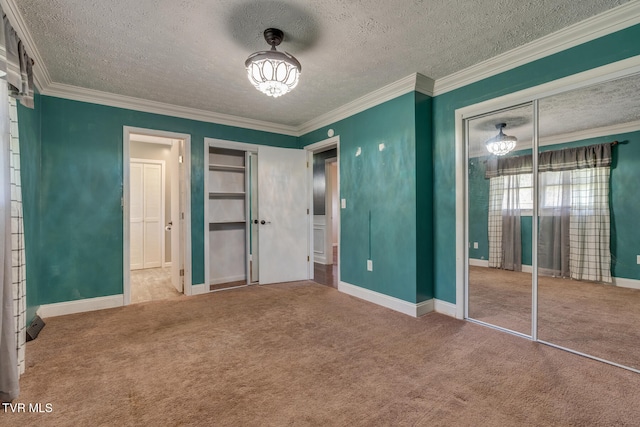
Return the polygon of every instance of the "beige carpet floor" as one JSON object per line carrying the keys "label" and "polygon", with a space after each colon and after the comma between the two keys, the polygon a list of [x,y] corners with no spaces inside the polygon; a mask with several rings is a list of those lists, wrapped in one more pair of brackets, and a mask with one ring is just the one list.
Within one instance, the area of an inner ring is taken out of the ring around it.
{"label": "beige carpet floor", "polygon": [[149,268],[151,269],[132,270],[130,279],[131,283],[131,302],[134,303],[180,297],[182,294],[176,290],[171,281],[171,268]]}
{"label": "beige carpet floor", "polygon": [[27,426],[177,426],[435,426],[638,426],[639,415],[640,375],[468,322],[433,313],[417,319],[347,296],[328,286],[305,282],[246,288],[48,319],[39,337],[27,345],[27,370],[21,380],[22,392],[17,402],[52,404],[53,413],[0,413],[0,424]]}
{"label": "beige carpet floor", "polygon": [[[640,290],[625,288],[604,284],[540,276],[538,290],[538,339],[640,370]],[[479,267],[470,267],[469,317],[531,335],[531,274]]]}

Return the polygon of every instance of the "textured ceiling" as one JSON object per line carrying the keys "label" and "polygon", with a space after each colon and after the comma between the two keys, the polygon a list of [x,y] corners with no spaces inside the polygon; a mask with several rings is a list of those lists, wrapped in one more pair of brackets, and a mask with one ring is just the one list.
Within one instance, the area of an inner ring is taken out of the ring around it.
{"label": "textured ceiling", "polygon": [[[571,134],[590,132],[596,132],[600,129],[612,126],[619,126],[633,124],[638,127],[640,120],[640,73],[626,77],[602,83],[544,98],[539,101],[539,134],[541,145],[548,143],[557,143],[564,138],[571,138]],[[470,120],[469,145],[470,157],[484,156],[488,154],[483,142],[497,134],[495,123],[507,123],[503,133],[518,137],[517,150],[530,149],[533,132],[533,109],[531,104]]]}
{"label": "textured ceiling", "polygon": [[[244,1],[222,0],[49,0],[45,1],[15,0],[53,82],[286,125],[298,126],[364,95],[416,72],[436,80],[627,2],[623,0],[478,0],[474,1],[372,0],[343,1],[264,0]],[[297,57],[303,68],[300,83],[293,92],[276,100],[260,93],[248,83],[243,63],[252,52],[268,48],[262,37],[262,31],[270,26],[284,30],[285,40],[280,47]]]}

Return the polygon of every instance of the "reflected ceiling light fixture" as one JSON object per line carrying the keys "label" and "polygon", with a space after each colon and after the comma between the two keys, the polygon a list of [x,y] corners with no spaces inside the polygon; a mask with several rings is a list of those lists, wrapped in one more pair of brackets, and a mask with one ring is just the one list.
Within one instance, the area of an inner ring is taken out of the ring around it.
{"label": "reflected ceiling light fixture", "polygon": [[301,65],[298,60],[287,52],[281,52],[276,50],[276,46],[280,45],[284,36],[281,30],[273,28],[269,28],[264,31],[264,37],[267,43],[271,46],[271,50],[265,51],[261,51],[251,54],[245,62],[249,80],[256,88],[267,95],[276,98],[289,92],[297,86],[301,69]]}
{"label": "reflected ceiling light fixture", "polygon": [[514,149],[516,145],[517,138],[513,136],[505,135],[502,129],[506,127],[506,123],[499,123],[494,126],[499,130],[499,134],[487,140],[485,143],[487,150],[491,153],[498,156],[502,156],[508,153]]}

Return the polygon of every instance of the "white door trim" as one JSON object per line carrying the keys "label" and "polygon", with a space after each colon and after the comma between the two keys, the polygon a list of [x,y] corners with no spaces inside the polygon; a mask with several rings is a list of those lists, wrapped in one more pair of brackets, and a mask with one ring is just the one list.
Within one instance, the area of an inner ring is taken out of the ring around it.
{"label": "white door trim", "polygon": [[166,267],[166,259],[165,236],[164,229],[166,218],[165,212],[166,208],[165,204],[166,202],[166,162],[162,160],[144,159],[138,158],[130,158],[130,163],[152,164],[161,165],[161,214],[160,223],[162,224],[161,241],[162,255],[161,259],[161,263],[162,267]]}
{"label": "white door trim", "polygon": [[[340,137],[337,135],[332,137],[309,145],[304,147],[307,152],[307,160],[309,165],[308,170],[308,204],[309,212],[313,213],[313,168],[310,166],[313,165],[313,153],[324,151],[335,147],[337,152],[336,160],[337,166],[337,187],[338,195],[340,195]],[[314,244],[313,237],[314,230],[313,221],[309,221],[308,239],[309,243],[308,254],[314,254]],[[338,232],[338,257],[341,253],[341,229],[340,224],[341,208],[339,208],[337,220]],[[309,268],[308,277],[312,280],[314,277],[314,267],[313,263],[309,263]],[[337,277],[338,284],[340,282],[341,263],[338,260]]]}
{"label": "white door trim", "polygon": [[127,126],[123,126],[123,164],[122,199],[121,203],[123,214],[123,285],[124,305],[131,304],[130,261],[130,178],[130,134],[136,134],[166,138],[184,141],[183,165],[184,173],[183,179],[186,187],[183,210],[184,218],[184,238],[180,240],[184,241],[184,295],[192,295],[192,264],[191,241],[192,232],[191,217],[191,135],[187,134]]}

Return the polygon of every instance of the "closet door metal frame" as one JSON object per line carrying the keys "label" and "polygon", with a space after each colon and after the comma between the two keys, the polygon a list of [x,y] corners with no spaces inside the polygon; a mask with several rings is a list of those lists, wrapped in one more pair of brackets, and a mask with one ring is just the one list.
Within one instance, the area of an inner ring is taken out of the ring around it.
{"label": "closet door metal frame", "polygon": [[[637,56],[585,71],[475,104],[459,108],[455,111],[456,133],[455,155],[456,171],[456,235],[456,302],[456,317],[529,339],[562,350],[638,373],[640,370],[539,339],[538,334],[538,308],[537,269],[538,265],[537,248],[538,243],[537,234],[538,230],[537,221],[532,221],[532,245],[535,249],[532,254],[532,291],[532,332],[530,336],[472,319],[468,318],[468,196],[468,120],[526,104],[533,104],[534,112],[534,131],[532,148],[537,154],[539,146],[539,122],[538,100],[554,95],[640,73],[640,56]],[[538,217],[538,160],[536,154],[533,158],[533,168],[536,172],[533,176],[534,193],[533,198],[533,219]]]}
{"label": "closet door metal frame", "polygon": [[[469,247],[466,243],[464,247],[464,320],[522,337],[533,341],[537,341],[537,300],[537,249],[533,251],[533,248],[537,248],[537,221],[532,220],[532,283],[531,284],[532,304],[531,335],[469,317]],[[538,145],[538,100],[534,100],[478,114],[461,117],[464,124],[464,233],[465,242],[468,242],[469,230],[469,187],[468,183],[469,141],[469,124],[471,120],[493,115],[497,113],[531,105],[533,109],[533,126],[532,151],[537,153]],[[533,173],[533,211],[532,218],[537,218],[538,204],[537,173]],[[533,156],[533,170],[537,172],[537,156]]]}

